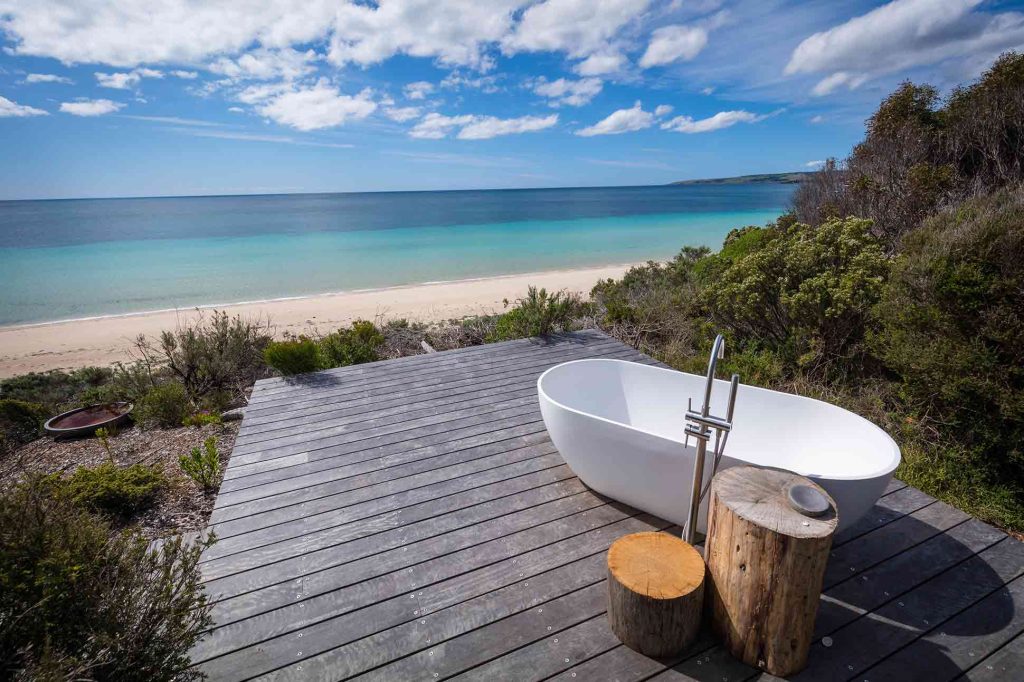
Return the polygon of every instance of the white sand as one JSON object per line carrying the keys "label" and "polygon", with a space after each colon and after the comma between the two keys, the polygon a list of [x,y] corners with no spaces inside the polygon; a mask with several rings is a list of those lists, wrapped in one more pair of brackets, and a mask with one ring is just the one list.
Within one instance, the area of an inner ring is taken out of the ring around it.
{"label": "white sand", "polygon": [[[315,329],[329,331],[354,319],[399,318],[429,322],[502,311],[504,298],[512,299],[524,295],[529,284],[554,290],[566,289],[586,294],[600,278],[620,277],[630,266],[619,265],[583,269],[556,271],[315,296],[305,298],[240,304],[218,307],[233,315],[269,317],[278,336],[285,332],[300,333]],[[104,366],[129,359],[125,351],[138,334],[154,336],[200,314],[194,308],[32,325],[0,327],[0,378],[36,371],[75,368],[90,365]]]}

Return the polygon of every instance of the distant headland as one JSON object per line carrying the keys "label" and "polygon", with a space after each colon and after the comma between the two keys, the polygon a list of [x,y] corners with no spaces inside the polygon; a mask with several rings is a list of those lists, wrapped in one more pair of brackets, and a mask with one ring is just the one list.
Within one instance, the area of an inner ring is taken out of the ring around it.
{"label": "distant headland", "polygon": [[668,183],[672,185],[722,185],[745,184],[776,183],[795,184],[800,182],[812,172],[789,172],[784,173],[756,174],[722,178],[684,180]]}

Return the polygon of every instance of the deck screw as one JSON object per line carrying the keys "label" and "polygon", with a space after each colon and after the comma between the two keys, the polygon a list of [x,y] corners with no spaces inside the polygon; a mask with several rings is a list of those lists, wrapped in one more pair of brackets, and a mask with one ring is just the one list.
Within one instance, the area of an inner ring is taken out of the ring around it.
{"label": "deck screw", "polygon": [[420,622],[421,624],[425,624],[425,620],[421,620]]}
{"label": "deck screw", "polygon": [[569,663],[570,661],[570,659],[569,658],[565,658],[564,661],[565,663]]}
{"label": "deck screw", "polygon": [[558,638],[554,638],[554,643],[557,643],[558,642]]}
{"label": "deck screw", "polygon": [[830,647],[833,645],[833,641],[831,637],[826,636],[822,638],[821,642],[824,647]]}

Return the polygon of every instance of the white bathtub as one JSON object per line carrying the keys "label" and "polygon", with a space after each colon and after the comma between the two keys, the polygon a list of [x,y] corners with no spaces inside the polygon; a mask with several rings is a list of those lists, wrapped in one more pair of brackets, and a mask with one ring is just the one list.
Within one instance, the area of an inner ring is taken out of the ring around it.
{"label": "white bathtub", "polygon": [[[619,360],[592,359],[565,363],[549,369],[537,380],[541,412],[552,441],[575,474],[594,491],[680,525],[685,525],[696,446],[694,439],[684,448],[684,417],[690,396],[699,410],[706,381],[705,377]],[[883,430],[856,414],[822,401],[740,384],[738,391],[732,431],[719,470],[744,463],[786,469],[809,477],[829,492],[838,506],[840,530],[853,524],[880,498],[901,458],[898,446]],[[718,379],[712,395],[712,414],[725,415],[729,383]],[[704,533],[708,498],[704,499],[697,528]],[[710,445],[704,482],[710,479],[711,461]]]}

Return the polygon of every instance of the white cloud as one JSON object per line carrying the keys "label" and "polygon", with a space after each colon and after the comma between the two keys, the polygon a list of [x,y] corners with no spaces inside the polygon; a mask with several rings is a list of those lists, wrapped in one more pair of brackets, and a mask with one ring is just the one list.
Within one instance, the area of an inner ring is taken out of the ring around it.
{"label": "white cloud", "polygon": [[709,96],[715,92],[715,88],[712,86],[707,86],[701,90],[701,93],[707,96]]}
{"label": "white cloud", "polygon": [[639,63],[641,67],[646,68],[668,64],[680,60],[688,61],[696,57],[704,48],[707,44],[708,36],[707,30],[698,26],[672,25],[659,28],[654,31],[650,42]]}
{"label": "white cloud", "polygon": [[181,79],[189,80],[193,80],[197,78],[199,74],[195,71],[181,70],[173,70],[169,72],[171,75]]}
{"label": "white cloud", "polygon": [[228,107],[228,111],[234,113],[245,113],[245,109],[236,106]]}
{"label": "white cloud", "polygon": [[163,78],[164,74],[160,71],[147,68],[140,68],[127,72],[105,73],[96,71],[95,76],[100,87],[115,89],[131,89],[138,85],[142,78]]}
{"label": "white cloud", "polygon": [[821,167],[825,162],[822,160],[812,160],[814,161],[809,161],[804,164],[805,167],[810,168],[816,169]]}
{"label": "white cloud", "polygon": [[279,135],[189,128],[170,129],[170,130],[196,137],[246,141],[281,143],[303,146],[308,146],[334,148],[354,148],[355,145],[347,143],[331,143]]}
{"label": "white cloud", "polygon": [[0,118],[9,117],[23,117],[48,115],[47,111],[26,105],[20,105],[0,95]]}
{"label": "white cloud", "polygon": [[208,68],[211,72],[223,75],[234,80],[269,80],[276,79],[293,80],[309,74],[315,70],[311,63],[318,57],[312,49],[304,52],[289,48],[276,49],[258,48],[234,58],[223,57],[210,63]]}
{"label": "white cloud", "polygon": [[563,51],[574,57],[584,58],[598,52],[606,52],[610,40],[626,25],[643,14],[649,4],[649,0],[548,0],[528,7],[514,31],[501,42],[508,54],[523,51]]}
{"label": "white cloud", "polygon": [[486,54],[486,46],[502,39],[511,30],[514,12],[530,0],[381,0],[375,5],[346,3],[337,8],[328,56],[332,62],[339,65],[350,62],[366,65],[378,63],[396,54],[433,58],[447,66],[465,66],[486,70],[493,64]]}
{"label": "white cloud", "polygon": [[469,77],[457,71],[452,71],[438,84],[443,88],[455,89],[466,88],[477,89],[487,94],[492,94],[499,91],[497,83],[500,80],[501,76],[497,74],[475,77]]}
{"label": "white cloud", "polygon": [[60,105],[60,111],[78,116],[90,117],[103,115],[115,112],[124,107],[123,103],[116,102],[106,99],[81,99],[74,102],[62,102]]}
{"label": "white cloud", "polygon": [[866,81],[868,77],[863,74],[857,75],[842,71],[830,75],[819,81],[812,89],[812,95],[817,96],[822,96],[830,94],[838,88],[845,85],[851,90],[856,89]]}
{"label": "white cloud", "polygon": [[344,125],[350,119],[361,120],[373,113],[377,106],[370,98],[370,93],[367,89],[354,96],[340,94],[338,89],[322,79],[315,85],[286,91],[270,96],[257,106],[257,112],[279,123],[303,131],[307,131]]}
{"label": "white cloud", "polygon": [[71,84],[74,82],[69,78],[52,74],[48,74],[28,73],[23,81],[30,84],[43,83],[52,83]]}
{"label": "white cloud", "polygon": [[673,107],[670,105],[658,105],[655,110],[655,116],[660,117],[670,114],[673,110]]}
{"label": "white cloud", "polygon": [[825,118],[821,115],[815,115],[808,121],[812,124],[820,124],[824,122]]}
{"label": "white cloud", "polygon": [[738,123],[755,123],[765,119],[767,115],[758,115],[745,111],[739,110],[737,111],[724,111],[704,119],[696,120],[688,116],[678,116],[662,124],[661,129],[691,134],[710,132],[730,127]]}
{"label": "white cloud", "polygon": [[641,102],[637,101],[632,108],[618,110],[599,122],[591,126],[575,131],[575,135],[587,137],[601,135],[619,134],[648,128],[655,123],[655,115],[642,110]]}
{"label": "white cloud", "polygon": [[422,100],[436,89],[432,83],[425,81],[416,81],[408,84],[404,86],[403,91],[406,97],[411,100]]}
{"label": "white cloud", "polygon": [[172,124],[182,126],[217,127],[225,124],[197,119],[170,116],[132,115],[122,115],[119,117],[124,118],[144,121],[157,123]]}
{"label": "white cloud", "polygon": [[388,107],[384,110],[384,114],[390,119],[397,122],[404,122],[419,117],[421,108],[412,106],[410,107]]}
{"label": "white cloud", "polygon": [[549,105],[555,107],[563,105],[576,106],[582,106],[588,103],[598,94],[602,91],[603,85],[601,80],[596,78],[586,78],[573,81],[562,78],[552,81],[548,81],[542,77],[533,83],[533,92],[549,99]]}
{"label": "white cloud", "polygon": [[596,53],[589,56],[585,59],[574,66],[573,69],[576,73],[582,76],[597,76],[620,72],[627,66],[628,61],[622,53],[618,52],[609,52],[605,53]]}
{"label": "white cloud", "polygon": [[558,115],[554,114],[544,117],[532,116],[504,119],[491,116],[468,115],[448,116],[435,113],[429,113],[409,131],[410,137],[421,139],[440,139],[448,136],[459,128],[456,139],[471,140],[489,139],[498,136],[540,131],[556,125],[558,121]]}
{"label": "white cloud", "polygon": [[955,58],[977,57],[981,54],[993,55],[1004,49],[1024,46],[1024,14],[1013,12],[994,13],[974,12],[982,0],[896,0],[828,30],[814,34],[801,42],[793,52],[785,69],[787,75],[821,73],[831,74],[815,85],[814,95],[827,94],[842,86],[853,88],[876,76]]}

